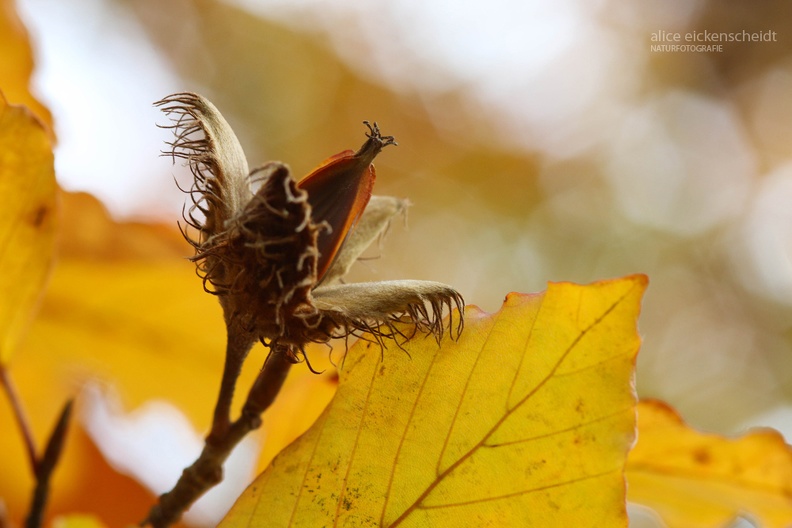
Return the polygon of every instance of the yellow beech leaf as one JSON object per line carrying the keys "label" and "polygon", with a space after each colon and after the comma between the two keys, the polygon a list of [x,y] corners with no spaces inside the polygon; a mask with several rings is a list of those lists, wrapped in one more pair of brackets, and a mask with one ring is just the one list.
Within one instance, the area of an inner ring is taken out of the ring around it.
{"label": "yellow beech leaf", "polygon": [[781,435],[775,431],[767,429],[753,431],[739,438],[731,439],[690,429],[673,409],[659,401],[642,401],[638,406],[639,441],[629,456],[626,474],[629,485],[628,500],[653,508],[670,528],[711,528],[728,526],[737,515],[749,517],[764,528],[779,528],[792,526],[792,453]]}
{"label": "yellow beech leaf", "polygon": [[546,293],[534,295],[509,294],[500,312],[490,315],[468,306],[465,329],[458,341],[444,339],[439,349],[433,338],[414,337],[401,349],[390,341],[382,352],[376,344],[361,340],[349,350],[334,399],[310,430],[283,451],[243,494],[221,524],[224,528],[258,526],[543,526],[626,526],[623,466],[634,435],[633,367],[640,342],[635,330],[640,300],[647,281],[643,275],[583,286],[567,283],[550,284]]}
{"label": "yellow beech leaf", "polygon": [[0,58],[0,87],[8,101],[28,106],[38,118],[45,122],[48,134],[52,134],[52,122],[49,110],[35,99],[29,89],[29,85],[34,66],[34,62],[27,31],[16,12],[14,0],[0,0]]}
{"label": "yellow beech leaf", "polygon": [[0,209],[0,288],[3,297],[0,303],[0,363],[7,363],[29,322],[34,307],[41,296],[51,263],[54,237],[56,209],[56,187],[51,144],[41,124],[26,107],[8,105],[0,92],[0,194],[3,198],[3,205]]}

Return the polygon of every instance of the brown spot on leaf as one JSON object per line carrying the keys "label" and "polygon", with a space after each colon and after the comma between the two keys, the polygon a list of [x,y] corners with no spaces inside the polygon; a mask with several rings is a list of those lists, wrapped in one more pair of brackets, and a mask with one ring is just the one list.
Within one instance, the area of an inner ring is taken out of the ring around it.
{"label": "brown spot on leaf", "polygon": [[695,450],[692,454],[694,459],[696,463],[703,465],[708,465],[711,461],[711,454],[708,449],[704,448],[700,448]]}
{"label": "brown spot on leaf", "polygon": [[37,229],[43,225],[44,221],[48,215],[49,211],[46,205],[41,205],[33,213],[31,222],[33,226]]}

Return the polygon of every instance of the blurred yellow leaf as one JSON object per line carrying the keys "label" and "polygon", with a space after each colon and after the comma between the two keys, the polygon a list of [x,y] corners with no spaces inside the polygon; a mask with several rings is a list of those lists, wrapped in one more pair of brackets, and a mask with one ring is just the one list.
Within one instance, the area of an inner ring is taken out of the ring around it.
{"label": "blurred yellow leaf", "polygon": [[[205,293],[191,263],[183,257],[192,252],[175,227],[113,222],[98,201],[89,195],[64,193],[61,197],[63,213],[59,229],[59,258],[39,312],[13,362],[13,375],[36,438],[46,438],[63,402],[77,393],[85,382],[94,381],[114,386],[129,409],[155,398],[166,399],[181,409],[201,431],[209,424],[223,364],[225,331],[217,299]],[[12,518],[21,518],[28,506],[33,481],[9,406],[0,404],[0,496],[5,497]],[[70,513],[69,505],[101,495],[95,490],[110,490],[111,473],[91,475],[90,486],[79,485],[86,470],[77,450],[83,443],[68,443],[53,479],[52,512]],[[251,384],[263,359],[260,349],[253,354],[241,382]],[[135,515],[123,517],[124,522],[137,522],[143,517],[154,498],[136,504]],[[84,496],[68,495],[69,490],[81,490]]]}
{"label": "blurred yellow leaf", "polygon": [[544,295],[509,295],[499,313],[489,315],[469,306],[465,329],[458,343],[446,338],[439,349],[432,339],[413,338],[402,350],[390,342],[382,353],[376,344],[360,340],[348,353],[336,396],[314,426],[276,458],[239,499],[221,526],[226,528],[267,525],[276,526],[626,526],[623,465],[634,434],[634,397],[631,380],[638,343],[636,320],[646,277],[635,276],[583,286],[566,283],[551,284]]}
{"label": "blurred yellow leaf", "polygon": [[639,440],[629,457],[626,474],[629,485],[629,500],[655,509],[670,528],[711,528],[728,526],[736,515],[747,515],[765,528],[779,528],[792,526],[792,453],[780,434],[771,430],[756,430],[736,439],[701,433],[689,428],[674,410],[658,401],[642,401],[638,406]]}
{"label": "blurred yellow leaf", "polygon": [[102,523],[99,519],[92,515],[86,515],[74,514],[56,518],[52,524],[52,528],[105,528],[106,525]]}
{"label": "blurred yellow leaf", "polygon": [[55,227],[56,205],[56,187],[51,144],[41,124],[26,107],[8,105],[0,92],[0,194],[4,202],[0,212],[0,284],[1,299],[0,304],[0,363],[7,363],[29,322],[34,307],[40,298],[51,264]]}
{"label": "blurred yellow leaf", "polygon": [[[200,430],[208,425],[222,369],[225,340],[225,331],[217,299],[205,293],[191,263],[185,258],[191,251],[174,227],[113,222],[98,202],[90,196],[64,194],[59,259],[38,316],[14,366],[19,388],[29,405],[36,405],[41,398],[58,403],[89,379],[115,385],[127,407],[134,407],[155,397],[169,400],[185,412]],[[39,382],[26,388],[20,378],[30,368]]]}
{"label": "blurred yellow leaf", "polygon": [[48,134],[52,134],[52,120],[49,110],[35,99],[29,89],[30,78],[34,67],[32,52],[27,32],[16,12],[14,0],[0,0],[0,58],[0,88],[4,93],[7,101],[29,107],[35,115],[45,123]]}
{"label": "blurred yellow leaf", "polygon": [[[78,392],[84,383],[98,381],[117,389],[126,408],[134,408],[152,399],[165,399],[185,413],[199,431],[208,429],[224,361],[225,330],[217,298],[204,292],[192,264],[184,257],[193,253],[175,226],[113,221],[95,197],[82,193],[61,193],[62,219],[59,228],[59,258],[40,310],[13,364],[14,379],[27,411],[36,438],[46,438],[64,401]],[[55,475],[48,514],[65,514],[82,511],[94,513],[111,527],[141,520],[155,499],[128,477],[119,478],[80,427],[77,420]],[[305,368],[293,368],[280,397],[264,416],[264,456],[269,460],[289,442],[304,431],[321,411],[335,389],[331,371],[325,376],[313,375]],[[0,404],[0,493],[8,507],[11,519],[20,523],[28,507],[33,480],[9,406]],[[239,393],[245,392],[262,366],[266,351],[260,346],[252,352],[240,380]],[[317,369],[328,369],[326,346],[308,350]]]}

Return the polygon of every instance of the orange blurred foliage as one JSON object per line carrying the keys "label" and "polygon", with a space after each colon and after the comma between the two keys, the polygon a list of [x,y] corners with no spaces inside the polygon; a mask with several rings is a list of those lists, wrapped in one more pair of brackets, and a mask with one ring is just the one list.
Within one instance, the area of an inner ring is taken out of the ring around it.
{"label": "orange blurred foliage", "polygon": [[628,458],[626,477],[628,481],[628,500],[651,507],[659,513],[669,528],[713,528],[730,525],[736,516],[742,515],[763,528],[783,528],[792,525],[792,450],[777,432],[769,429],[752,431],[738,438],[726,438],[718,435],[701,433],[689,427],[673,409],[658,400],[641,401],[638,406],[638,441]]}

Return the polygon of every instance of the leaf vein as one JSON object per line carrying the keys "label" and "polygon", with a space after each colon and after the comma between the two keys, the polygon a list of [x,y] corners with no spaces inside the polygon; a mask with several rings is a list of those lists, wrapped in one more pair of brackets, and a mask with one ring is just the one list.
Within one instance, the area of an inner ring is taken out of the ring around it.
{"label": "leaf vein", "polygon": [[574,484],[588,480],[599,478],[619,471],[619,467],[610,470],[565,481],[531,488],[510,493],[458,502],[419,506],[420,509],[426,510],[447,508],[463,506],[486,502],[491,502],[542,491]]}
{"label": "leaf vein", "polygon": [[532,320],[531,325],[526,337],[518,365],[515,371],[508,393],[505,403],[506,405],[504,412],[508,412],[509,408],[509,403],[512,399],[512,396],[521,372],[533,334],[536,322],[538,319],[542,309],[544,302],[542,302],[537,311],[536,317]]}
{"label": "leaf vein", "polygon": [[526,443],[556,435],[577,430],[596,423],[604,421],[628,412],[633,414],[634,410],[633,406],[621,410],[606,414],[590,420],[576,424],[573,426],[557,430],[544,434],[516,440],[501,442],[494,444],[485,443],[481,447],[492,448],[504,447],[522,443]]}
{"label": "leaf vein", "polygon": [[570,370],[555,374],[555,377],[558,378],[575,375],[586,371],[595,369],[609,362],[633,357],[633,350],[625,353],[614,355],[586,366],[574,370]]}
{"label": "leaf vein", "polygon": [[429,366],[427,369],[411,409],[402,434],[399,440],[397,450],[394,457],[385,494],[385,498],[381,513],[380,522],[380,526],[384,525],[384,520],[395,475],[396,468],[398,464],[399,459],[409,427],[415,417],[417,407],[429,378],[432,372],[439,354],[437,352],[432,358]]}
{"label": "leaf vein", "polygon": [[450,438],[454,430],[460,410],[472,378],[481,357],[481,352],[486,346],[492,336],[492,332],[497,325],[497,321],[490,329],[485,340],[481,347],[467,378],[458,400],[454,411],[454,415],[443,442],[443,446],[438,456],[435,472],[438,480],[443,473],[440,468],[449,444]]}
{"label": "leaf vein", "polygon": [[[288,525],[288,526],[292,526],[298,511],[298,505],[302,496],[302,492],[306,487],[307,476],[313,466],[313,461],[316,455],[318,447],[321,443],[322,435],[327,422],[327,418],[325,414],[321,421],[319,433],[317,434],[316,441],[313,447],[308,463],[306,464],[302,479],[293,503],[293,507]],[[257,502],[253,517],[253,519],[259,519],[265,517],[255,512],[263,502],[261,501]]]}
{"label": "leaf vein", "polygon": [[[351,470],[357,451],[358,446],[362,433],[373,391],[376,382],[378,369],[382,362],[382,355],[374,367],[371,379],[356,433],[355,438],[343,481],[343,485],[339,493],[335,516],[333,522],[333,526],[338,526],[338,522],[348,483]],[[370,347],[370,343],[366,348],[367,351]]]}

